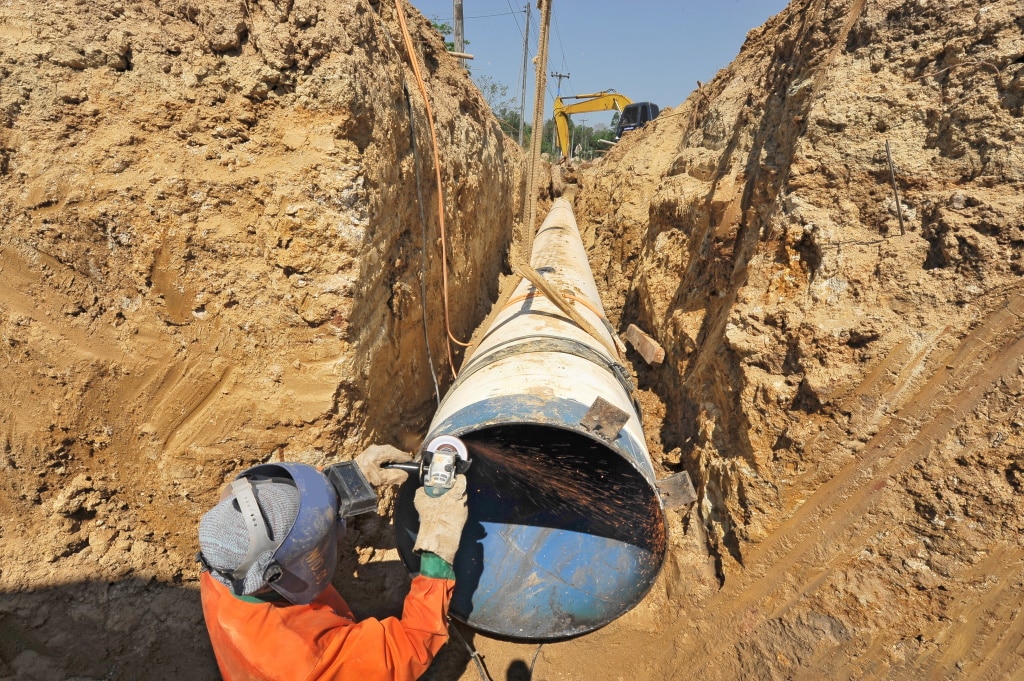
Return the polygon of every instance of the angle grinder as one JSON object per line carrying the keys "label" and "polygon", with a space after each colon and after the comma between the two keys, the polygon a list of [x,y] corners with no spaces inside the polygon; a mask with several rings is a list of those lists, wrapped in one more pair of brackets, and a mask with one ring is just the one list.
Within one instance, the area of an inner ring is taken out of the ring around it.
{"label": "angle grinder", "polygon": [[457,474],[464,474],[471,464],[466,446],[458,437],[443,435],[434,438],[427,444],[423,456],[418,460],[407,463],[384,464],[386,468],[394,468],[405,471],[414,476],[422,483],[427,494],[432,497],[439,497],[453,487]]}

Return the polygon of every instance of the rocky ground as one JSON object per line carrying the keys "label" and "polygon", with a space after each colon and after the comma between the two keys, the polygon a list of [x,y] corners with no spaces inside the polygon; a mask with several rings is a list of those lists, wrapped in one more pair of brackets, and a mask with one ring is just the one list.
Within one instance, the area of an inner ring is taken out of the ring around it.
{"label": "rocky ground", "polygon": [[[1012,0],[941,3],[924,0],[798,0],[750,35],[734,63],[642,131],[629,134],[601,162],[575,170],[575,209],[610,318],[620,332],[634,322],[666,347],[666,362],[651,367],[630,350],[652,456],[659,472],[690,471],[700,502],[669,514],[671,550],[657,585],[637,608],[596,633],[540,647],[463,632],[495,679],[568,679],[1016,678],[1024,672],[1024,489],[1024,19]],[[7,2],[0,5],[0,463],[0,679],[216,679],[198,602],[194,527],[227,476],[251,463],[282,458],[317,463],[350,457],[371,442],[416,448],[461,351],[447,352],[439,222],[427,118],[392,4],[364,2]],[[497,298],[525,199],[524,160],[421,16],[406,8],[436,122],[443,183],[451,331],[466,340]],[[360,615],[395,613],[409,579],[397,558],[386,496],[379,517],[357,521],[335,582]],[[480,678],[463,645],[453,640],[427,675],[435,680]]]}

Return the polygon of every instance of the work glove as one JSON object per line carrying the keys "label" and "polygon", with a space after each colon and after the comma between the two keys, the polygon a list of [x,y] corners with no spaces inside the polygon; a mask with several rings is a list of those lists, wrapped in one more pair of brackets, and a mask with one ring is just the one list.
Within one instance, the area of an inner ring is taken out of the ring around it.
{"label": "work glove", "polygon": [[391,485],[399,485],[406,481],[408,474],[404,470],[384,468],[384,464],[412,462],[412,455],[389,445],[372,445],[355,458],[356,463],[368,482],[375,488]]}
{"label": "work glove", "polygon": [[415,492],[414,505],[419,514],[420,525],[414,551],[434,553],[450,565],[454,565],[454,559],[460,543],[462,531],[468,516],[465,475],[458,475],[453,487],[439,497],[430,497],[422,486]]}

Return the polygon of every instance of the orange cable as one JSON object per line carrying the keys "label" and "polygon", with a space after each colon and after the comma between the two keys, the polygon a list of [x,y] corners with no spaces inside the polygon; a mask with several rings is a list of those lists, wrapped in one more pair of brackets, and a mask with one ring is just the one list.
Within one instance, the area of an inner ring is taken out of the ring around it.
{"label": "orange cable", "polygon": [[401,4],[401,0],[395,0],[396,11],[412,68],[416,77],[418,87],[423,98],[431,136],[438,204],[438,215],[441,238],[442,281],[447,351],[453,377],[457,376],[451,346],[452,342],[463,347],[468,347],[470,343],[464,343],[455,338],[450,328],[446,232],[444,217],[444,201],[437,140],[433,116],[426,88],[408,29]]}
{"label": "orange cable", "polygon": [[607,322],[605,315],[600,312],[589,300],[571,295],[565,295],[566,298],[572,301],[580,303],[594,314],[600,319]]}
{"label": "orange cable", "polygon": [[[608,321],[606,317],[588,300],[571,294],[562,293],[562,297],[568,300],[579,303],[590,311],[601,320]],[[539,296],[546,297],[543,292],[535,290],[529,293],[522,294],[511,299],[505,304],[501,311],[505,310],[517,303],[527,299]]]}

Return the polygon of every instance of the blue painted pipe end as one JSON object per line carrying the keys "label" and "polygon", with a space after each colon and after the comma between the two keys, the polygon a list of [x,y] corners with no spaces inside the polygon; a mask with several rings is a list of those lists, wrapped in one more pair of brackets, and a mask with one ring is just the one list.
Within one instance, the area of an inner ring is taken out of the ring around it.
{"label": "blue painted pipe end", "polygon": [[[456,435],[466,443],[473,463],[467,473],[469,517],[455,562],[456,584],[451,609],[451,616],[482,632],[518,640],[551,640],[581,635],[606,625],[638,604],[656,580],[666,552],[666,527],[662,505],[653,485],[653,472],[643,450],[630,441],[610,442],[596,438],[577,426],[588,408],[571,400],[546,400],[540,413],[528,404],[530,419],[523,419],[523,398],[502,397],[476,404],[433,428],[429,439],[440,434]],[[419,571],[419,558],[412,552],[419,521],[412,502],[416,485],[412,481],[401,488],[395,515],[400,555],[411,572]]]}

